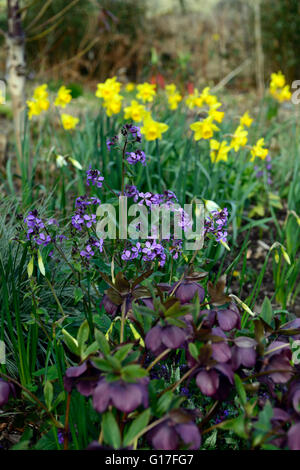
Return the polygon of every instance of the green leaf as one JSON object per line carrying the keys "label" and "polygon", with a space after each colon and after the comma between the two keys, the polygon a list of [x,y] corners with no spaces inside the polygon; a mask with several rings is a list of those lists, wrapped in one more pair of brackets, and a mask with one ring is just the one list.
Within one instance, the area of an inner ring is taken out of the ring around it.
{"label": "green leaf", "polygon": [[95,329],[95,338],[98,344],[99,348],[105,356],[110,354],[110,349],[109,344],[103,333],[97,329]]}
{"label": "green leaf", "polygon": [[225,421],[218,426],[221,428],[227,430],[231,430],[235,432],[236,434],[242,438],[246,439],[249,437],[248,436],[245,429],[245,419],[244,415],[241,415],[236,418],[229,420]]}
{"label": "green leaf", "polygon": [[53,399],[53,387],[52,383],[48,380],[47,380],[44,386],[44,396],[46,405],[49,411],[50,409],[51,411],[51,407]]}
{"label": "green leaf", "polygon": [[240,400],[240,402],[243,407],[246,405],[247,401],[247,397],[245,389],[242,382],[240,378],[237,374],[234,374],[234,378],[235,384]]}
{"label": "green leaf", "polygon": [[268,325],[271,325],[273,314],[271,303],[267,296],[264,300],[263,303],[262,308],[260,316]]}
{"label": "green leaf", "polygon": [[192,357],[197,360],[199,355],[199,353],[197,347],[194,343],[189,343],[188,346],[189,351]]}
{"label": "green leaf", "polygon": [[150,417],[150,413],[151,415],[150,409],[148,409],[143,412],[133,421],[129,427],[129,428],[125,435],[123,445],[126,446],[130,444],[135,438],[148,424]]}
{"label": "green leaf", "polygon": [[40,252],[38,249],[38,266],[40,271],[43,276],[45,276],[45,269],[42,257]]}
{"label": "green leaf", "polygon": [[34,263],[34,256],[32,256],[27,266],[27,271],[29,279],[31,277],[33,273]]}
{"label": "green leaf", "polygon": [[85,351],[81,354],[82,358],[82,359],[86,359],[89,355],[94,354],[97,352],[98,352],[99,348],[98,343],[95,341],[85,349]]}
{"label": "green leaf", "polygon": [[107,412],[103,414],[102,419],[102,429],[104,440],[104,441],[115,449],[119,449],[121,446],[121,436],[119,428],[116,420],[112,412]]}
{"label": "green leaf", "polygon": [[135,382],[137,378],[138,379],[144,377],[148,375],[148,372],[139,365],[137,364],[130,364],[132,365],[125,366],[122,370],[122,377],[125,381],[130,382]]}
{"label": "green leaf", "polygon": [[126,358],[128,354],[132,349],[133,345],[131,343],[123,346],[114,354],[114,357],[118,359],[121,362]]}
{"label": "green leaf", "polygon": [[80,353],[81,354],[82,354],[85,348],[85,343],[87,342],[89,335],[89,325],[87,320],[85,320],[81,325],[78,331],[77,337],[77,341]]}
{"label": "green leaf", "polygon": [[157,415],[162,415],[166,413],[169,409],[171,405],[173,398],[173,394],[171,391],[167,391],[169,392],[166,392],[158,399],[156,407],[156,412],[159,414]]}
{"label": "green leaf", "polygon": [[64,336],[63,340],[66,345],[71,352],[79,356],[80,356],[80,353],[78,344],[77,340],[73,337],[64,329],[62,329],[63,336]]}
{"label": "green leaf", "polygon": [[75,305],[79,302],[81,301],[84,296],[84,295],[81,288],[77,287],[74,290],[74,301]]}
{"label": "green leaf", "polygon": [[93,364],[99,369],[105,372],[112,372],[113,370],[113,368],[111,364],[105,359],[94,357],[92,360]]}

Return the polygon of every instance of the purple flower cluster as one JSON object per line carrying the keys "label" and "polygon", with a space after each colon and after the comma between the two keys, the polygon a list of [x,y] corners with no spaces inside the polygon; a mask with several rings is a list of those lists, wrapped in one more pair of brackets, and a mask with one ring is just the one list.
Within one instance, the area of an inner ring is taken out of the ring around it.
{"label": "purple flower cluster", "polygon": [[[28,240],[33,239],[38,245],[47,246],[51,241],[50,235],[44,232],[45,226],[44,222],[39,218],[37,210],[32,210],[34,211],[30,211],[28,215],[24,220],[27,226],[27,233],[26,235]],[[48,222],[49,225],[52,225],[54,223],[55,219],[50,219]]]}
{"label": "purple flower cluster", "polygon": [[142,139],[140,128],[131,124],[126,124],[122,127],[121,131],[122,135],[127,136],[132,136],[135,142],[140,143]]}
{"label": "purple flower cluster", "polygon": [[103,175],[102,177],[99,170],[95,169],[91,169],[91,166],[88,171],[87,169],[86,175],[87,173],[87,178],[86,182],[89,187],[91,184],[100,188],[102,187],[102,183],[104,179]]}
{"label": "purple flower cluster", "polygon": [[145,153],[141,150],[135,150],[137,151],[127,152],[125,153],[128,155],[127,159],[128,163],[133,165],[139,162],[141,162],[145,167],[146,163],[146,157]]}
{"label": "purple flower cluster", "polygon": [[135,246],[133,244],[130,248],[126,248],[123,252],[121,256],[122,259],[126,261],[136,259],[141,252],[142,248],[141,249],[141,245],[138,241]]}
{"label": "purple flower cluster", "polygon": [[118,136],[116,135],[111,138],[111,140],[107,139],[106,143],[108,151],[111,151],[111,147],[112,147],[118,143]]}
{"label": "purple flower cluster", "polygon": [[102,202],[97,198],[93,197],[89,197],[85,195],[76,199],[75,204],[76,209],[75,213],[72,217],[72,223],[73,227],[79,231],[81,231],[83,227],[91,228],[96,222],[96,215],[87,213],[86,211],[88,207],[100,204]]}
{"label": "purple flower cluster", "polygon": [[179,256],[182,252],[182,245],[183,241],[181,240],[174,240],[172,245],[170,248],[170,253],[175,261],[176,260],[177,260]]}
{"label": "purple flower cluster", "polygon": [[161,266],[164,266],[166,260],[166,256],[164,248],[161,244],[157,243],[154,241],[152,242],[148,241],[144,244],[144,248],[139,242],[134,245],[130,246],[132,247],[127,247],[122,253],[121,257],[124,261],[128,261],[138,258],[139,254],[143,254],[142,259],[144,261],[151,261],[158,260]]}
{"label": "purple flower cluster", "polygon": [[[270,186],[272,183],[271,174],[272,164],[270,163],[271,161],[271,157],[272,156],[268,155],[265,160],[265,166],[267,174],[267,182]],[[257,172],[256,173],[256,178],[260,178],[263,177],[264,173],[264,170],[259,170],[259,168],[256,164],[254,167],[254,168]]]}
{"label": "purple flower cluster", "polygon": [[104,243],[103,239],[95,240],[97,239],[91,238],[88,241],[88,243],[85,248],[85,249],[80,251],[80,256],[81,256],[89,260],[95,253],[94,249],[97,248],[98,248],[99,252],[102,252],[103,250],[103,243]]}
{"label": "purple flower cluster", "polygon": [[144,248],[142,249],[143,257],[142,259],[145,261],[153,261],[156,259],[160,260],[159,261],[161,266],[164,266],[166,260],[166,256],[165,251],[163,246],[155,241],[152,242],[148,241],[145,244]]}
{"label": "purple flower cluster", "polygon": [[209,217],[205,220],[204,225],[204,231],[205,235],[208,234],[212,234],[215,238],[217,242],[227,242],[227,235],[228,235],[226,230],[224,230],[227,224],[228,220],[228,212],[227,207],[219,211],[217,210],[210,212]]}

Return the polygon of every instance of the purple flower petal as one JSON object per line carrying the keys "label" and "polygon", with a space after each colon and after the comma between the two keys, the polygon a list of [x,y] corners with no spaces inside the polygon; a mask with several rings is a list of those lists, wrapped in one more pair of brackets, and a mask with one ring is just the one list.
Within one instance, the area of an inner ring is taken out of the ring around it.
{"label": "purple flower petal", "polygon": [[203,371],[199,372],[196,378],[196,383],[199,388],[204,395],[211,396],[215,394],[219,386],[219,377],[216,371],[212,370],[208,372],[207,371]]}

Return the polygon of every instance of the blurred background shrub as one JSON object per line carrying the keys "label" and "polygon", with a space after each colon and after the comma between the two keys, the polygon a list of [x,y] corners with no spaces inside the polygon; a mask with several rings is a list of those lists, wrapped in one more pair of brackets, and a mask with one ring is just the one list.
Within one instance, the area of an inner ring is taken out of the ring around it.
{"label": "blurred background shrub", "polygon": [[[167,81],[175,79],[180,82],[192,81],[196,83],[217,82],[248,60],[246,65],[229,86],[246,89],[254,83],[255,43],[253,5],[256,0],[72,0],[21,0],[20,4],[26,39],[28,78],[47,78],[55,81],[88,83],[93,87],[95,82],[116,74],[121,78],[133,81],[162,77]],[[265,0],[261,2],[261,21],[262,43],[265,60],[264,77],[268,79],[270,72],[281,69],[290,80],[299,78],[300,68],[300,4],[299,0]],[[7,31],[6,0],[0,0],[0,28]],[[0,70],[3,77],[5,72],[5,51],[2,46],[0,54]]]}

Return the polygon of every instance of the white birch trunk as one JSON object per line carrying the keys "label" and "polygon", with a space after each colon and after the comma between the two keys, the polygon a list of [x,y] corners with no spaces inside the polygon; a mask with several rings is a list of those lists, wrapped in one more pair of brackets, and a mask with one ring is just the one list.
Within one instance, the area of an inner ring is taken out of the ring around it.
{"label": "white birch trunk", "polygon": [[15,132],[16,141],[20,159],[22,159],[22,144],[23,122],[23,115],[25,103],[25,40],[24,33],[22,28],[19,1],[17,0],[7,0],[8,18],[8,32],[6,36],[7,56],[6,73],[7,71],[7,83],[11,98]]}

